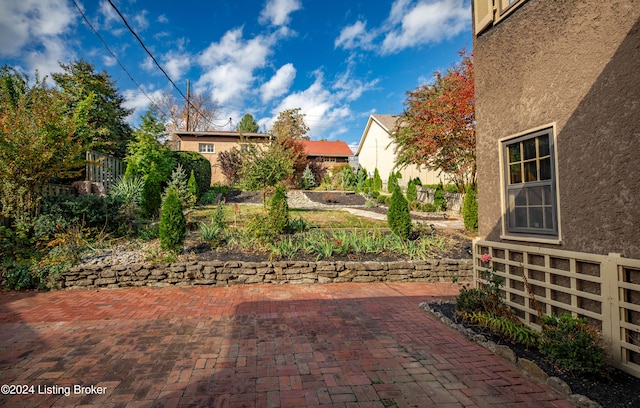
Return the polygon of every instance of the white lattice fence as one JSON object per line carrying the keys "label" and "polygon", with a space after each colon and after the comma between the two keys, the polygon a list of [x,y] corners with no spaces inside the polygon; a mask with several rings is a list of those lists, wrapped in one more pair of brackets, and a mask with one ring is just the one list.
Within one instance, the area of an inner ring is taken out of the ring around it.
{"label": "white lattice fence", "polygon": [[[486,284],[482,277],[487,269],[492,267],[506,280],[500,291],[506,303],[513,308],[522,321],[534,328],[540,329],[539,314],[557,314],[568,313],[588,319],[590,323],[601,331],[604,339],[610,345],[614,365],[640,378],[640,260],[625,259],[615,254],[603,255],[565,251],[547,248],[477,240],[474,243],[474,275],[477,283]],[[489,254],[493,257],[490,265],[483,264],[480,259],[481,254]]]}

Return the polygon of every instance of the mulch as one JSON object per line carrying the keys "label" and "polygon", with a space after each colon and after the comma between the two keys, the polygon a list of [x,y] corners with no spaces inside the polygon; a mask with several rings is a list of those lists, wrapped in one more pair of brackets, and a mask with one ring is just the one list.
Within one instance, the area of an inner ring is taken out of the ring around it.
{"label": "mulch", "polygon": [[577,377],[561,370],[553,364],[535,348],[527,348],[487,329],[464,320],[455,314],[455,304],[436,302],[429,305],[432,309],[441,313],[456,324],[460,324],[472,330],[497,344],[505,345],[512,349],[519,358],[524,358],[534,362],[550,376],[558,377],[568,384],[573,393],[583,395],[607,408],[617,408],[640,407],[640,379],[612,367],[607,367],[601,376]]}

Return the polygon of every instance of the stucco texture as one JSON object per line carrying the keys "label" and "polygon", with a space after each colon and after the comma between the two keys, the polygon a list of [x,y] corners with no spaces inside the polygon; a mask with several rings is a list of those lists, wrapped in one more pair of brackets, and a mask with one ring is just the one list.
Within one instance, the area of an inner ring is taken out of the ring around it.
{"label": "stucco texture", "polygon": [[474,42],[479,200],[479,235],[489,240],[500,241],[502,211],[499,154],[499,139],[555,122],[561,241],[559,245],[544,245],[566,250],[603,254],[614,252],[630,258],[640,258],[640,3],[636,0],[603,1],[599,0],[527,0],[507,17],[475,38]]}

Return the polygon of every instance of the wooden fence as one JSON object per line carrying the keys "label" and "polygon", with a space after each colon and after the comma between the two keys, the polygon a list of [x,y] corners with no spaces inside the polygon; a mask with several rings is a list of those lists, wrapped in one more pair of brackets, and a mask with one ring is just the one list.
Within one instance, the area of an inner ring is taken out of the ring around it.
{"label": "wooden fence", "polygon": [[85,169],[86,173],[85,180],[93,182],[103,183],[106,190],[115,183],[117,179],[123,175],[125,171],[125,165],[123,161],[114,157],[105,155],[95,152],[87,152],[86,157],[87,163]]}
{"label": "wooden fence", "polygon": [[[640,378],[640,260],[622,258],[619,254],[600,255],[480,240],[474,240],[474,276],[476,283],[487,284],[482,278],[484,272],[493,267],[498,275],[506,279],[501,294],[506,303],[515,310],[519,318],[530,327],[540,330],[538,310],[547,315],[569,313],[577,317],[584,317],[601,332],[604,340],[610,348],[614,366]],[[490,254],[492,259],[489,265],[483,264],[479,257],[483,254]]]}

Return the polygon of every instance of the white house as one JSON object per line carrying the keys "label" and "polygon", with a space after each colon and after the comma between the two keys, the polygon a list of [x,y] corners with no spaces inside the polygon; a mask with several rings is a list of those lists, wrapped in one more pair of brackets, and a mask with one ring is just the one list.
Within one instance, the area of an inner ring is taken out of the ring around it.
{"label": "white house", "polygon": [[359,166],[365,168],[371,175],[376,168],[385,184],[390,174],[394,171],[400,171],[402,178],[399,182],[400,185],[405,185],[411,179],[419,177],[423,185],[428,184],[437,184],[442,181],[445,184],[449,181],[445,174],[441,174],[437,171],[428,170],[422,166],[408,166],[402,169],[396,169],[397,158],[395,151],[395,145],[392,140],[391,135],[395,130],[398,116],[387,114],[372,114],[369,118],[359,143],[356,153],[358,160]]}

